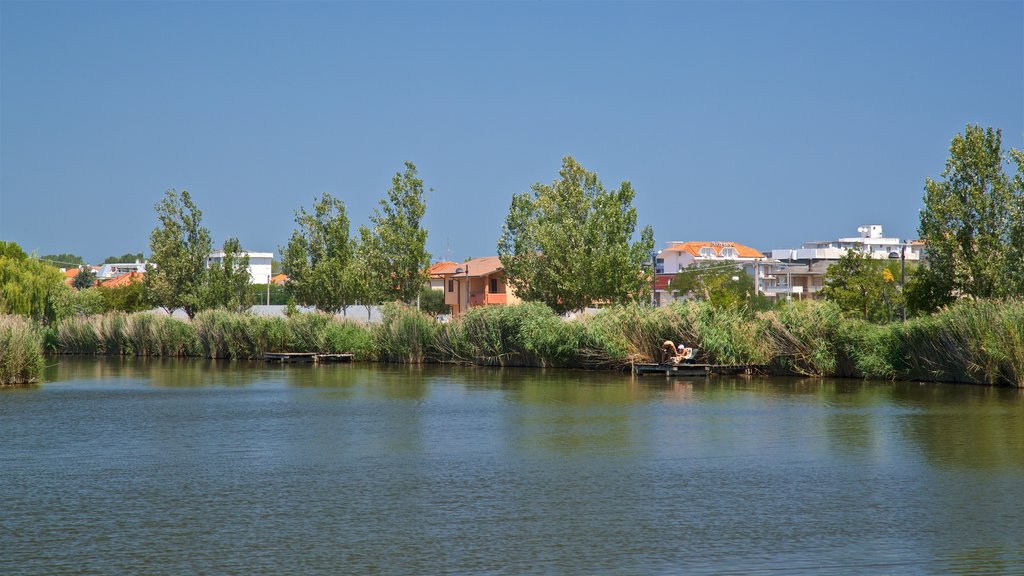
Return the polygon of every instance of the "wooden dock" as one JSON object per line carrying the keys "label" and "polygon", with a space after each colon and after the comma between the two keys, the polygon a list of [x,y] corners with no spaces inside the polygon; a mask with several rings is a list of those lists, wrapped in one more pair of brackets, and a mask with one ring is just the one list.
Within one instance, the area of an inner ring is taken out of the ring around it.
{"label": "wooden dock", "polygon": [[324,354],[309,352],[269,352],[262,355],[265,362],[288,363],[317,363],[340,362],[351,362],[355,356],[351,353],[329,354]]}
{"label": "wooden dock", "polygon": [[639,376],[650,374],[663,375],[667,377],[706,377],[710,375],[725,375],[748,374],[755,370],[758,366],[748,365],[729,365],[685,363],[676,364],[670,363],[661,364],[649,363],[633,364],[633,373]]}

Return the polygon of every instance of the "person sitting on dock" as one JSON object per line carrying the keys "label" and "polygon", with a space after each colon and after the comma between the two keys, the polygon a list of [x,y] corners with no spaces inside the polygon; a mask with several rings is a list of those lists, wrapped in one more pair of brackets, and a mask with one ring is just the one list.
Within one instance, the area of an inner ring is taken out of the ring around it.
{"label": "person sitting on dock", "polygon": [[695,351],[694,348],[688,348],[683,344],[679,344],[677,348],[677,353],[674,359],[674,363],[679,363],[686,362],[693,359],[695,355]]}
{"label": "person sitting on dock", "polygon": [[674,343],[670,340],[666,340],[662,345],[662,354],[661,363],[667,363],[673,361],[676,355],[676,347]]}

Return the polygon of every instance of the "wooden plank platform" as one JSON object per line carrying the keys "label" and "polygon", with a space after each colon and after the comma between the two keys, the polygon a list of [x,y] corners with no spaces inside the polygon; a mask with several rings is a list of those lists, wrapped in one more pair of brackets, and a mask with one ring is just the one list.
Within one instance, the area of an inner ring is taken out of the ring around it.
{"label": "wooden plank platform", "polygon": [[633,373],[641,376],[647,374],[663,375],[667,377],[704,377],[717,374],[747,374],[758,367],[750,365],[727,365],[686,363],[676,364],[668,363],[664,364],[642,363],[633,365]]}
{"label": "wooden plank platform", "polygon": [[287,363],[308,363],[331,362],[351,362],[355,356],[351,353],[329,354],[322,354],[311,352],[269,352],[264,354],[263,359],[268,362]]}

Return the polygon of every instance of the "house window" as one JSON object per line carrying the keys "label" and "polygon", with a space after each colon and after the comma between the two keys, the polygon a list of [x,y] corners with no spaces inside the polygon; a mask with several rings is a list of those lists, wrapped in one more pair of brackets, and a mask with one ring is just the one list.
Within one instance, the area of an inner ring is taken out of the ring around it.
{"label": "house window", "polygon": [[454,290],[454,281],[451,279],[449,279],[448,282],[448,292],[453,292]]}
{"label": "house window", "polygon": [[714,249],[710,247],[702,247],[699,252],[701,257],[710,258],[714,257],[715,255]]}
{"label": "house window", "polygon": [[728,258],[734,258],[738,257],[738,252],[733,248],[729,247],[727,248],[723,248],[721,252],[721,256]]}
{"label": "house window", "polygon": [[498,285],[497,280],[496,278],[492,278],[491,280],[490,278],[490,292],[493,293],[497,293],[498,289]]}

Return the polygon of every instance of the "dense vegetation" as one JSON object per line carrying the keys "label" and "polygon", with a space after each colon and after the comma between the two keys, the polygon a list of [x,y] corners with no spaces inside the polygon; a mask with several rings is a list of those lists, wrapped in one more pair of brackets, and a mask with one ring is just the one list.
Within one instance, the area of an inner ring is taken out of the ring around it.
{"label": "dense vegetation", "polygon": [[1024,386],[1024,302],[963,301],[930,316],[884,325],[844,318],[837,306],[826,302],[807,302],[755,314],[719,308],[707,303],[687,302],[656,309],[637,305],[618,306],[567,321],[542,304],[531,303],[509,306],[476,308],[447,324],[438,323],[429,315],[401,305],[387,306],[382,324],[367,325],[316,313],[273,318],[215,310],[200,312],[191,322],[154,314],[111,314],[63,319],[50,335],[56,353],[258,359],[266,351],[353,352],[359,360],[405,363],[456,363],[473,365],[627,369],[630,364],[658,358],[660,342],[669,339],[699,348],[701,360],[714,363],[751,365],[763,374],[822,376],[957,382]]}

